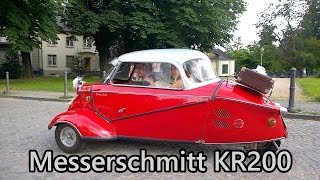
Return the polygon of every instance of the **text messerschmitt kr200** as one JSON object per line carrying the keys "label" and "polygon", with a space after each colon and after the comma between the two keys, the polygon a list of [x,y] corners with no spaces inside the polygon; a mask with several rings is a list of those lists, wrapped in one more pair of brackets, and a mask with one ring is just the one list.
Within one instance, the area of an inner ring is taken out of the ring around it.
{"label": "text messerschmitt kr200", "polygon": [[77,88],[77,95],[70,103],[68,110],[56,116],[50,123],[48,127],[50,129],[56,125],[55,136],[57,144],[62,151],[69,153],[78,152],[84,145],[87,140],[100,140],[131,139],[182,142],[206,144],[242,144],[262,152],[268,150],[276,151],[279,147],[282,140],[288,136],[282,115],[287,110],[278,104],[270,101],[267,95],[273,82],[271,78],[248,69],[243,68],[237,77],[224,80],[217,77],[210,60],[205,54],[199,51],[187,49],[158,49],[154,50],[146,50],[128,53],[120,56],[108,63],[107,72],[102,82],[94,84],[80,84]]}

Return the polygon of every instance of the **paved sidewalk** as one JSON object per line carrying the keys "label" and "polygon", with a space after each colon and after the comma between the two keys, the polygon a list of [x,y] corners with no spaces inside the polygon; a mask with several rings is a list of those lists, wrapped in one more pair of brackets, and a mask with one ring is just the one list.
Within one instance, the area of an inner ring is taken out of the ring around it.
{"label": "paved sidewalk", "polygon": [[[273,78],[275,81],[274,88],[271,97],[272,100],[289,100],[290,90],[290,78]],[[303,95],[303,92],[300,86],[296,83],[295,90],[295,97],[296,101],[306,101],[307,99],[307,97]]]}
{"label": "paved sidewalk", "polygon": [[75,98],[76,94],[75,92],[68,92],[67,98],[63,98],[64,94],[63,92],[55,92],[39,91],[35,91],[17,90],[10,90],[10,96],[6,95],[4,96],[10,97],[24,99],[44,100],[47,101],[70,101],[74,96]]}

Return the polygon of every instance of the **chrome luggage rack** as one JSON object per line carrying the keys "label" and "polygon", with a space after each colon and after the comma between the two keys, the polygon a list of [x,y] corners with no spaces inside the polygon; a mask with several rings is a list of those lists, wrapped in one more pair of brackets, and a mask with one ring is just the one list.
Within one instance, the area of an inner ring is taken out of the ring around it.
{"label": "chrome luggage rack", "polygon": [[274,84],[272,87],[269,93],[268,94],[264,94],[261,92],[253,88],[243,84],[237,81],[237,78],[233,75],[229,76],[227,79],[226,86],[228,86],[228,84],[233,85],[231,86],[238,85],[239,85],[243,87],[247,88],[256,92],[263,95],[263,96],[267,97],[268,101],[269,100],[272,94],[274,88]]}

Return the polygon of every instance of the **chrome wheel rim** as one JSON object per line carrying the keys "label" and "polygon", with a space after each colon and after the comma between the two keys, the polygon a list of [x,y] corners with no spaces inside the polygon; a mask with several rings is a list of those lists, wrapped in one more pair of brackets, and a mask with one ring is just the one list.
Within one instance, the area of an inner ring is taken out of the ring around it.
{"label": "chrome wheel rim", "polygon": [[62,129],[60,133],[60,139],[63,145],[68,146],[66,147],[71,147],[75,145],[76,141],[76,133],[73,128],[68,127],[66,127]]}

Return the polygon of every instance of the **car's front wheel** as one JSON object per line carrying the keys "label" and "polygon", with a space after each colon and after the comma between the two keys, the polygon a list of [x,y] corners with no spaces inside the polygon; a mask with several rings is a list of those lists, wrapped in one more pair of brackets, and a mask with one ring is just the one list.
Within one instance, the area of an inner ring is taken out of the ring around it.
{"label": "car's front wheel", "polygon": [[80,136],[78,132],[75,129],[75,128],[68,124],[62,124],[58,125],[55,131],[55,136],[56,142],[60,149],[63,151],[67,153],[75,153],[81,150],[85,144],[86,143],[82,141]]}
{"label": "car's front wheel", "polygon": [[280,146],[281,142],[280,141],[276,141],[272,142],[272,141],[270,142],[266,142],[258,143],[257,148],[257,150],[259,153],[263,153],[267,151],[271,151],[276,152]]}

